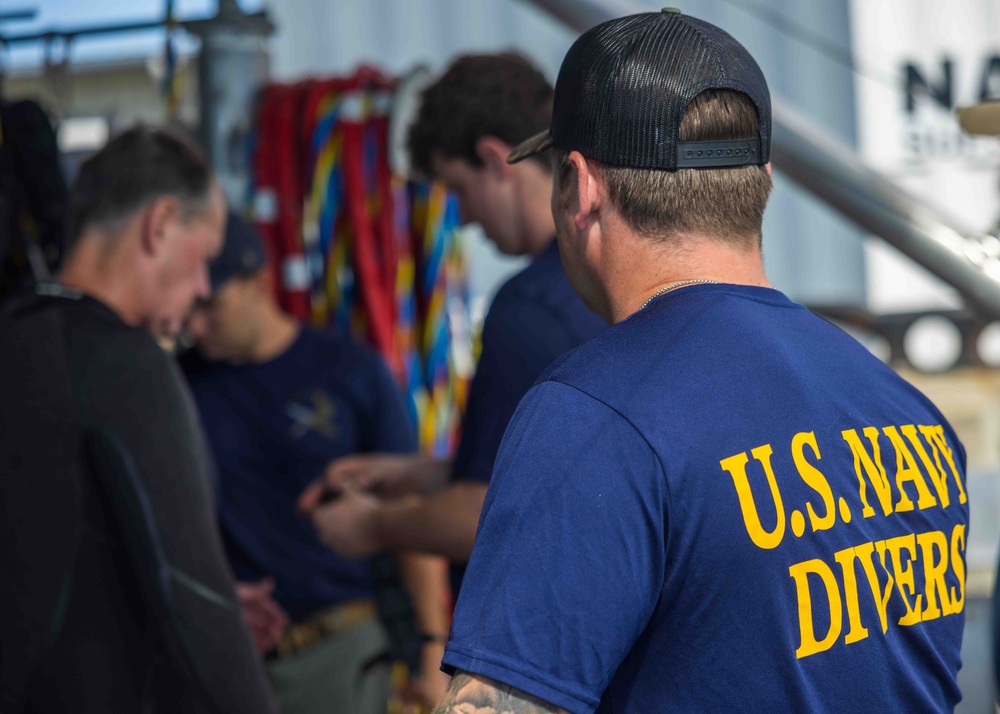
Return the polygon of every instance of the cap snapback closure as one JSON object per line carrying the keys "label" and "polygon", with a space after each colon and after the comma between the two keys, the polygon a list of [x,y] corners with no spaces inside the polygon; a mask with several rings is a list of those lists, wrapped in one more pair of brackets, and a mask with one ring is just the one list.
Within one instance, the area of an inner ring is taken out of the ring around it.
{"label": "cap snapback closure", "polygon": [[760,165],[760,143],[759,139],[706,141],[690,142],[677,142],[677,168],[710,168],[731,166],[754,165]]}

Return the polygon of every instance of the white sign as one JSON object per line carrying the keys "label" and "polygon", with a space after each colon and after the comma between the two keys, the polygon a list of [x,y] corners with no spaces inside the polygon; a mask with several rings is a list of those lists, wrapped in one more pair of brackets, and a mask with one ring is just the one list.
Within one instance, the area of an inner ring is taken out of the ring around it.
{"label": "white sign", "polygon": [[[853,52],[857,67],[856,88],[859,152],[867,163],[889,176],[916,197],[952,219],[956,227],[968,232],[993,232],[1000,217],[1000,138],[968,137],[960,131],[953,109],[973,104],[985,97],[1000,97],[1000,3],[989,0],[851,0]],[[961,301],[955,292],[890,247],[873,238],[866,247],[869,307],[878,313],[961,306]]]}

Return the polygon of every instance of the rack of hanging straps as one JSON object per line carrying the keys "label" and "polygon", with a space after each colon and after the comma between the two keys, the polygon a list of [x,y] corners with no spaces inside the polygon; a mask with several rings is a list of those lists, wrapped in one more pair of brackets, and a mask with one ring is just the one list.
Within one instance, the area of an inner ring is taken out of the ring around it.
{"label": "rack of hanging straps", "polygon": [[383,356],[406,393],[423,452],[444,456],[454,451],[469,377],[457,368],[456,352],[469,349],[467,276],[455,199],[440,185],[409,181],[391,171],[389,129],[397,83],[373,68],[363,67],[350,76],[268,85],[262,92],[250,145],[252,176],[249,200],[252,216],[267,243],[279,301],[286,310],[304,321],[329,326],[369,342]]}

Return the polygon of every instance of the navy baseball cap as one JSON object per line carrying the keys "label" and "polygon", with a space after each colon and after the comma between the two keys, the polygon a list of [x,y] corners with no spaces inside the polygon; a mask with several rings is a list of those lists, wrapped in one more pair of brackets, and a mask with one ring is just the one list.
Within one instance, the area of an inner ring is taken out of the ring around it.
{"label": "navy baseball cap", "polygon": [[[616,167],[672,171],[681,168],[714,168],[768,163],[771,133],[771,108],[769,91],[761,69],[745,48],[724,30],[669,7],[660,12],[627,16],[600,24],[580,36],[567,53],[556,81],[551,128],[517,146],[506,160],[512,164],[556,146]],[[687,106],[698,94],[709,89],[732,90],[746,94],[756,107],[759,127],[758,137],[729,141],[680,142],[677,131]]]}
{"label": "navy baseball cap", "polygon": [[232,211],[228,212],[223,249],[210,266],[210,278],[213,291],[215,291],[231,278],[250,275],[256,272],[266,264],[266,253],[262,239],[257,230],[236,213]]}

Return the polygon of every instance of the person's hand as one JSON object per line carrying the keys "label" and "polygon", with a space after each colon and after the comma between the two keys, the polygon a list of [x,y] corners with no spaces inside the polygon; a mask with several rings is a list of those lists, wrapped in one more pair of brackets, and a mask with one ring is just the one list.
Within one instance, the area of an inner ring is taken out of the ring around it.
{"label": "person's hand", "polygon": [[429,642],[424,645],[421,655],[421,675],[417,677],[411,677],[402,688],[400,692],[403,701],[402,714],[423,714],[432,710],[445,694],[451,677],[440,670],[441,661],[444,654],[444,644],[437,642]]}
{"label": "person's hand", "polygon": [[272,597],[275,584],[273,579],[267,578],[257,582],[238,582],[235,586],[237,596],[241,606],[244,619],[249,629],[258,653],[263,654],[269,651],[277,644],[290,622],[288,615]]}
{"label": "person's hand", "polygon": [[348,558],[367,558],[383,550],[378,531],[378,519],[383,506],[379,498],[350,484],[342,489],[337,499],[325,504],[320,503],[323,492],[315,493],[308,489],[300,499],[300,508],[304,514],[310,517],[321,541],[336,552]]}
{"label": "person's hand", "polygon": [[376,453],[364,453],[338,459],[328,464],[324,477],[326,485],[333,490],[339,490],[352,485],[375,493],[384,498],[397,498],[408,494],[419,493],[439,487],[438,481],[446,480],[449,467],[448,463],[424,456]]}
{"label": "person's hand", "polygon": [[444,643],[433,641],[425,643],[422,649],[421,658],[421,675],[413,681],[413,687],[420,700],[424,703],[428,710],[432,709],[444,696],[451,678],[440,669],[444,653]]}

